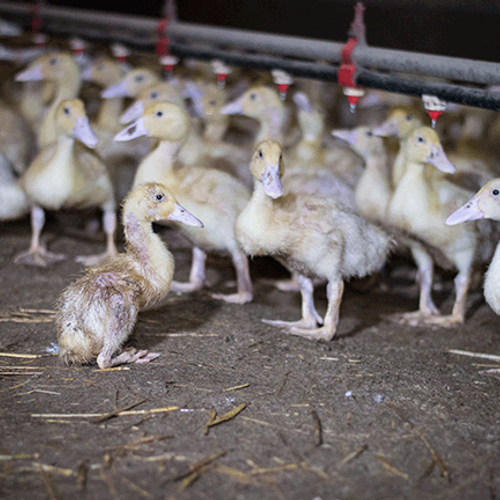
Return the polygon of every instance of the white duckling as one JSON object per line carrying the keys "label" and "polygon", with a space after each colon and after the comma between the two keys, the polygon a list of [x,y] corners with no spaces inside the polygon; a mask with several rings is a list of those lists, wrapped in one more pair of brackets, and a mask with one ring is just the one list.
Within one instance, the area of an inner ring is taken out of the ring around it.
{"label": "white duckling", "polygon": [[58,300],[56,325],[58,332],[59,355],[65,363],[87,363],[96,357],[98,366],[103,369],[123,363],[148,363],[160,355],[146,350],[127,349],[114,357],[132,333],[139,311],[163,299],[169,292],[174,270],[173,257],[158,235],[153,232],[152,222],[168,220],[196,226],[203,226],[200,221],[177,203],[172,193],[162,184],[146,183],[132,190],[124,201],[122,218],[127,246],[126,252],[118,255],[113,261],[98,267],[88,268],[83,276],[67,287]]}
{"label": "white duckling", "polygon": [[[457,210],[446,219],[446,225],[455,225],[467,221],[471,221],[485,218],[497,221],[500,221],[500,179],[497,178],[491,181],[484,186],[464,205]],[[484,294],[486,301],[496,314],[500,314],[500,243],[496,249],[493,257],[486,273],[484,283]]]}
{"label": "white duckling", "polygon": [[230,254],[236,271],[238,292],[234,294],[225,295],[219,294],[213,296],[233,303],[244,303],[252,300],[252,287],[246,254],[239,247],[234,234],[234,221],[251,196],[243,184],[231,175],[216,169],[180,165],[175,165],[179,150],[189,132],[190,118],[184,109],[172,103],[165,102],[155,104],[148,108],[140,118],[116,136],[116,140],[125,141],[146,135],[160,139],[157,146],[140,164],[133,185],[145,182],[163,182],[188,210],[200,216],[204,223],[204,229],[179,227],[182,233],[194,244],[192,264],[189,283],[174,283],[171,288],[176,291],[192,291],[201,289],[204,284],[206,252],[224,252]]}
{"label": "white duckling", "polygon": [[[330,340],[335,337],[345,278],[365,276],[380,269],[384,264],[391,245],[391,238],[382,230],[333,200],[291,193],[284,196],[281,180],[284,168],[281,144],[274,141],[264,141],[257,146],[250,167],[254,177],[254,189],[251,199],[236,221],[237,238],[247,255],[270,255],[281,261],[284,265],[300,274],[302,301],[302,318],[299,322],[265,321],[274,326],[289,328],[290,333],[318,340]],[[314,309],[312,293],[313,289],[311,278],[318,277],[327,280],[328,307],[322,327],[316,328],[321,319]]]}
{"label": "white duckling", "polygon": [[388,222],[419,238],[429,246],[442,253],[446,263],[458,269],[458,273],[455,279],[456,296],[451,315],[442,316],[434,304],[431,297],[434,263],[434,258],[427,249],[415,242],[409,246],[418,268],[418,279],[420,287],[419,311],[395,316],[399,321],[413,325],[431,325],[451,327],[464,322],[467,292],[470,285],[474,262],[484,262],[492,253],[491,242],[480,234],[481,227],[463,226],[446,226],[444,222],[450,213],[470,198],[471,193],[446,179],[442,173],[432,170],[433,166],[446,173],[454,173],[454,167],[446,157],[435,131],[429,127],[421,127],[412,133],[407,141],[405,155],[407,159],[404,175],[397,187],[388,206],[387,215]]}
{"label": "white duckling", "polygon": [[98,140],[91,130],[82,100],[76,99],[60,102],[55,115],[57,140],[40,151],[20,180],[22,186],[29,198],[31,205],[31,214],[32,236],[30,249],[16,257],[15,262],[33,265],[45,266],[53,262],[63,259],[64,255],[49,253],[40,241],[40,236],[45,220],[44,210],[58,210],[72,207],[76,208],[99,207],[103,210],[103,224],[107,239],[107,250],[103,255],[77,258],[81,262],[90,266],[116,255],[114,237],[116,226],[116,217],[113,187],[106,167],[102,160],[87,148],[95,148]]}
{"label": "white duckling", "polygon": [[53,99],[40,127],[37,131],[37,143],[39,148],[43,148],[56,140],[58,136],[57,127],[55,116],[60,103],[64,100],[74,99],[78,96],[81,86],[81,75],[80,70],[71,53],[61,52],[44,54],[30,63],[26,69],[16,75],[15,80],[23,82],[36,81],[46,81],[52,83],[55,87]]}
{"label": "white duckling", "polygon": [[12,171],[9,160],[4,155],[0,153],[0,220],[12,220],[20,218],[28,214],[30,210],[30,205],[26,194],[22,188],[18,179]]}

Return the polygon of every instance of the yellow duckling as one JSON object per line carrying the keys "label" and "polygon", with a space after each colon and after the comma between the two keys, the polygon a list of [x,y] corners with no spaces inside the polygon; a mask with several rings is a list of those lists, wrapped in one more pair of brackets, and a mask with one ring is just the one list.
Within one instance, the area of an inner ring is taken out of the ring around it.
{"label": "yellow duckling", "polygon": [[142,161],[138,168],[134,182],[135,186],[144,182],[163,182],[188,210],[200,216],[204,222],[204,229],[179,227],[183,234],[194,244],[192,264],[189,283],[173,283],[172,289],[176,291],[192,291],[201,289],[204,284],[206,252],[222,252],[231,254],[237,277],[238,293],[227,295],[217,294],[212,296],[234,303],[244,303],[252,300],[252,285],[250,277],[247,257],[238,245],[234,232],[234,221],[251,196],[243,184],[231,175],[216,169],[179,165],[175,165],[180,147],[189,133],[190,119],[184,109],[172,103],[164,102],[149,107],[140,118],[116,136],[116,140],[125,141],[146,135],[160,139],[156,149]]}
{"label": "yellow duckling", "polygon": [[396,137],[399,142],[399,149],[394,160],[392,168],[392,189],[396,187],[404,174],[407,161],[405,154],[407,150],[406,143],[411,134],[418,128],[423,125],[423,116],[412,107],[408,106],[397,106],[392,109],[387,118],[383,123],[372,130],[374,134],[383,137]]}
{"label": "yellow duckling", "polygon": [[103,369],[123,363],[147,363],[160,355],[145,350],[128,349],[113,357],[121,348],[132,332],[140,310],[163,299],[169,292],[174,270],[173,257],[158,235],[153,232],[152,222],[171,220],[195,226],[202,226],[201,222],[177,203],[172,193],[163,184],[147,183],[132,190],[124,201],[122,214],[127,250],[108,263],[98,267],[90,268],[64,291],[58,300],[57,317],[56,321],[61,359],[67,363],[87,363],[96,357],[98,366]]}
{"label": "yellow duckling", "polygon": [[58,53],[45,54],[31,62],[26,69],[16,75],[15,80],[23,82],[36,81],[46,81],[52,83],[55,87],[53,99],[37,133],[37,143],[39,148],[42,148],[57,140],[58,134],[56,120],[57,109],[62,101],[77,98],[81,87],[81,75],[80,70],[71,53],[62,52]]}
{"label": "yellow duckling", "polygon": [[[77,258],[81,262],[88,265],[99,263],[103,259],[117,255],[114,239],[116,225],[116,217],[113,187],[106,167],[102,160],[87,148],[95,148],[98,140],[91,130],[82,100],[76,99],[60,102],[54,117],[58,136],[57,141],[43,148],[19,180],[31,203],[31,214],[32,236],[30,249],[16,257],[15,262],[33,265],[45,266],[53,262],[63,259],[65,255],[55,254],[47,251],[40,241],[40,236],[45,220],[44,210],[58,210],[72,207],[76,208],[99,207],[103,210],[103,224],[107,239],[107,250],[103,255]],[[84,146],[77,141],[83,142]]]}
{"label": "yellow duckling", "polygon": [[[463,222],[487,218],[496,221],[500,221],[500,179],[497,178],[491,181],[484,186],[464,205],[457,210],[445,220],[447,225],[454,225]],[[486,301],[494,311],[495,313],[500,315],[500,244],[498,244],[493,257],[486,273],[484,283],[484,294]]]}
{"label": "yellow duckling", "polygon": [[388,222],[417,237],[431,247],[441,252],[448,264],[458,269],[458,273],[455,279],[456,298],[451,315],[443,316],[434,304],[431,297],[434,263],[434,259],[427,249],[417,243],[410,244],[410,250],[417,265],[420,288],[419,311],[403,314],[396,317],[399,321],[413,325],[434,325],[448,327],[454,326],[464,321],[467,292],[470,285],[474,262],[483,262],[491,256],[492,248],[488,232],[481,234],[482,228],[469,226],[448,226],[444,223],[448,215],[469,199],[472,193],[447,180],[441,173],[433,170],[428,163],[445,173],[453,173],[455,169],[445,155],[436,133],[429,127],[421,127],[412,133],[407,141],[405,155],[407,159],[404,175],[397,187],[388,206],[387,215]]}
{"label": "yellow duckling", "polygon": [[[306,195],[292,194],[284,195],[281,180],[284,168],[281,144],[274,141],[264,141],[257,146],[250,165],[254,178],[254,189],[251,199],[236,221],[236,235],[244,251],[249,255],[271,255],[299,274],[302,294],[302,318],[299,322],[265,321],[274,326],[289,328],[290,333],[318,340],[330,340],[335,336],[345,279],[365,276],[379,270],[384,264],[391,245],[391,238],[382,230],[333,200]],[[322,321],[314,308],[312,277],[327,279],[328,306],[322,327],[316,328]]]}

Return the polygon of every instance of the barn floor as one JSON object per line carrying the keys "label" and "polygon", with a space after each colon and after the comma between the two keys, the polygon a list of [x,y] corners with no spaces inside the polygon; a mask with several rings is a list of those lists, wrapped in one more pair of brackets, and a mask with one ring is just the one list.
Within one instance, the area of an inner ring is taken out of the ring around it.
{"label": "barn floor", "polygon": [[[3,224],[0,229],[0,416],[0,498],[5,499],[257,499],[500,499],[500,379],[482,372],[496,366],[493,361],[449,353],[450,348],[478,353],[500,354],[499,319],[484,302],[480,288],[469,295],[469,318],[464,326],[448,330],[402,327],[384,319],[382,315],[416,308],[417,298],[413,267],[401,258],[394,258],[389,269],[387,291],[378,287],[368,292],[349,283],[342,306],[338,337],[329,343],[318,343],[295,337],[260,322],[261,318],[297,319],[300,314],[299,294],[280,292],[261,281],[266,277],[285,277],[283,269],[269,259],[255,259],[252,263],[256,299],[245,306],[228,305],[212,299],[208,291],[181,296],[172,294],[164,305],[141,314],[131,345],[160,352],[161,356],[149,365],[127,365],[103,372],[95,365],[66,367],[46,349],[57,339],[50,313],[57,295],[81,270],[72,257],[102,251],[103,238],[61,232],[61,224],[49,219],[45,237],[51,250],[67,253],[71,258],[48,269],[13,266],[13,256],[29,246],[29,220]],[[178,280],[187,278],[190,255],[189,246],[170,230],[162,232],[176,259]],[[228,259],[214,256],[208,262],[212,290],[224,291],[233,276]],[[449,312],[453,298],[451,277],[445,275],[435,293],[440,307]],[[316,294],[320,314],[326,309],[325,291],[319,287]],[[215,411],[221,423],[206,427]]]}

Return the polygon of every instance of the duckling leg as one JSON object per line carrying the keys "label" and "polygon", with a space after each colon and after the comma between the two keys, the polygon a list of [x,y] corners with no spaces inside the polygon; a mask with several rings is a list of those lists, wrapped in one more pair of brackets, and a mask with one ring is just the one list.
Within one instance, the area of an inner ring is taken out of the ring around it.
{"label": "duckling leg", "polygon": [[118,254],[115,242],[115,235],[117,223],[116,213],[113,205],[112,209],[106,208],[103,213],[103,226],[107,239],[107,247],[105,253],[87,256],[78,256],[75,260],[87,266],[92,266],[99,265],[113,258]]}
{"label": "duckling leg", "polygon": [[197,247],[193,247],[192,258],[192,263],[190,273],[189,282],[185,283],[174,281],[172,281],[171,287],[171,291],[178,292],[190,292],[199,290],[203,288],[205,276],[205,265],[207,254]]}
{"label": "duckling leg", "polygon": [[145,364],[159,357],[159,353],[150,352],[147,350],[138,350],[134,348],[130,348],[123,351],[118,355],[114,357],[110,356],[108,351],[102,351],[99,355],[97,359],[98,366],[102,369],[123,364],[128,364],[132,363]]}
{"label": "duckling leg", "polygon": [[417,280],[420,286],[419,307],[419,311],[391,315],[387,318],[402,324],[406,324],[412,326],[420,326],[428,323],[432,318],[440,315],[439,309],[434,305],[431,295],[434,266],[431,256],[420,247],[412,247],[411,250],[418,269]]}
{"label": "duckling leg", "polygon": [[301,329],[305,331],[311,331],[316,327],[318,323],[323,324],[323,320],[314,307],[314,301],[313,296],[314,288],[312,280],[297,273],[302,299],[302,319],[295,322],[290,322],[278,320],[270,320],[262,319],[263,322],[272,326],[294,329]]}
{"label": "duckling leg", "polygon": [[305,329],[295,326],[290,329],[290,334],[298,335],[313,340],[320,340],[329,341],[335,336],[338,322],[339,320],[339,311],[344,289],[344,283],[342,279],[339,279],[334,281],[330,281],[327,286],[328,307],[325,315],[324,324],[322,327],[313,329]]}
{"label": "duckling leg", "polygon": [[473,252],[464,252],[463,254],[458,256],[457,268],[459,266],[459,271],[454,280],[456,296],[451,315],[431,317],[426,320],[426,324],[433,326],[448,327],[453,327],[461,324],[465,321],[466,301],[467,295],[472,279],[472,264],[474,255]]}
{"label": "duckling leg", "polygon": [[299,276],[300,276],[297,272],[293,271],[292,272],[291,278],[287,280],[276,280],[266,279],[262,280],[264,283],[269,284],[277,288],[282,291],[300,291],[300,285]]}
{"label": "duckling leg", "polygon": [[220,299],[230,303],[244,304],[252,300],[253,296],[253,287],[249,270],[248,259],[245,253],[238,249],[239,250],[233,252],[232,257],[233,263],[236,271],[238,292],[235,294],[224,295],[226,294],[212,294],[212,298]]}
{"label": "duckling leg", "polygon": [[23,252],[17,255],[14,260],[16,264],[20,263],[28,265],[33,265],[43,267],[66,258],[65,254],[58,254],[47,251],[46,247],[41,244],[40,239],[40,235],[45,223],[45,214],[43,209],[37,206],[34,206],[31,211],[31,223],[32,235],[30,248],[27,252]]}

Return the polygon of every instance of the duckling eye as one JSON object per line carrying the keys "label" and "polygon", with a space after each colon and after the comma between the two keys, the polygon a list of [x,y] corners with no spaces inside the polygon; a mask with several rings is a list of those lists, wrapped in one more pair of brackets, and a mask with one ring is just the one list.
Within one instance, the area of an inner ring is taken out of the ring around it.
{"label": "duckling eye", "polygon": [[407,114],[406,117],[406,121],[411,121],[413,118],[411,115]]}
{"label": "duckling eye", "polygon": [[264,155],[263,154],[262,150],[259,150],[258,153],[259,158],[263,158]]}
{"label": "duckling eye", "polygon": [[373,132],[371,130],[367,130],[369,131],[366,131],[366,135],[367,137],[371,137],[373,136]]}
{"label": "duckling eye", "polygon": [[425,141],[423,137],[419,136],[417,139],[417,142],[420,143],[424,143]]}
{"label": "duckling eye", "polygon": [[159,201],[163,201],[164,199],[164,195],[162,194],[157,194],[156,196],[156,200]]}
{"label": "duckling eye", "polygon": [[150,95],[151,98],[153,99],[157,99],[158,97],[158,93],[156,92],[152,92]]}
{"label": "duckling eye", "polygon": [[163,112],[162,111],[158,111],[155,113],[157,117],[161,117],[163,116]]}
{"label": "duckling eye", "polygon": [[209,104],[212,106],[216,106],[216,104],[217,104],[215,100],[211,100],[210,102],[209,100]]}
{"label": "duckling eye", "polygon": [[67,107],[64,108],[64,113],[67,115],[71,114],[70,113],[70,109]]}
{"label": "duckling eye", "polygon": [[250,96],[251,101],[252,100],[255,100],[257,98],[257,94],[256,93],[252,93]]}
{"label": "duckling eye", "polygon": [[51,58],[53,59],[50,59],[49,63],[52,65],[56,65],[57,61],[57,59],[55,58]]}
{"label": "duckling eye", "polygon": [[492,192],[493,197],[494,196],[498,196],[500,193],[500,191],[498,189],[494,189]]}
{"label": "duckling eye", "polygon": [[143,75],[138,75],[135,77],[135,81],[138,82],[139,82],[143,81],[144,77]]}

